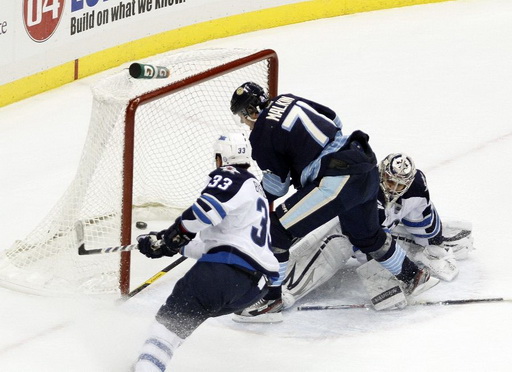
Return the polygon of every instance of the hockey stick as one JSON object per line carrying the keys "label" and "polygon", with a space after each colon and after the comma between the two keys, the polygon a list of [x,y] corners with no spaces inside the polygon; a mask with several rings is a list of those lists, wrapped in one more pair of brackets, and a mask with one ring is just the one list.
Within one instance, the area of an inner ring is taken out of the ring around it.
{"label": "hockey stick", "polygon": [[359,309],[361,308],[368,309],[372,308],[372,305],[368,304],[344,304],[340,305],[308,305],[298,306],[297,309],[299,311],[325,310],[330,310],[351,309]]}
{"label": "hockey stick", "polygon": [[182,256],[163,269],[150,278],[145,281],[145,282],[129,293],[121,298],[120,300],[125,301],[134,296],[153,283],[172,269],[180,264],[188,258],[184,256]]}
{"label": "hockey stick", "polygon": [[[413,302],[408,305],[410,306],[424,306],[447,305],[460,305],[478,303],[503,302],[512,302],[512,298],[504,298],[501,297],[497,298],[468,299],[455,300],[433,301],[423,301]],[[305,305],[297,307],[297,311],[322,310],[330,310],[351,309],[360,308],[371,309],[373,305],[367,304],[344,304],[342,305]]]}
{"label": "hockey stick", "polygon": [[[129,251],[136,249],[138,249],[138,244],[120,246],[87,250],[85,247],[85,243],[84,226],[83,221],[77,221],[75,225],[76,237],[79,245],[78,250],[79,255],[101,254],[106,253]],[[153,283],[161,277],[187,259],[186,255],[181,257],[174,261],[156,274],[151,277],[138,287],[121,298],[120,300],[124,301],[134,296]],[[157,244],[161,242],[158,240]]]}
{"label": "hockey stick", "polygon": [[[119,252],[124,252],[133,250],[138,249],[138,244],[125,245],[121,246],[117,246],[104,248],[92,249],[85,249],[85,242],[84,225],[83,221],[77,221],[75,224],[75,228],[78,245],[78,255],[86,255],[99,254]],[[155,244],[159,244],[158,240]],[[155,246],[158,247],[158,245]]]}
{"label": "hockey stick", "polygon": [[133,250],[138,249],[138,244],[134,244],[121,246],[109,247],[105,248],[91,249],[87,250],[84,243],[82,242],[79,246],[78,250],[78,254],[81,255],[101,254],[105,253],[124,252]]}
{"label": "hockey stick", "polygon": [[[461,230],[460,232],[455,235],[451,237],[442,237],[442,242],[451,242],[459,240],[468,236],[471,234],[471,230]],[[397,240],[406,241],[404,242],[411,243],[415,243],[414,239],[398,235],[393,235]]]}

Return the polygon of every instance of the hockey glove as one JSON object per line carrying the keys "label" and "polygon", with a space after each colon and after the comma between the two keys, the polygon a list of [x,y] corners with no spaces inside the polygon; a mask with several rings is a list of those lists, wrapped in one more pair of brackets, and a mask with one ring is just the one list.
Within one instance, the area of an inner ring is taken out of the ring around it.
{"label": "hockey glove", "polygon": [[148,234],[141,235],[137,237],[138,244],[138,248],[141,253],[150,258],[159,258],[165,255],[162,246],[162,241],[158,237],[159,233],[155,232],[151,232]]}
{"label": "hockey glove", "polygon": [[158,238],[163,240],[163,245],[167,249],[169,253],[174,252],[173,255],[179,252],[180,248],[186,245],[194,238],[196,234],[188,232],[183,226],[181,222],[181,218],[178,218],[173,225],[172,224],[169,228],[158,233]]}

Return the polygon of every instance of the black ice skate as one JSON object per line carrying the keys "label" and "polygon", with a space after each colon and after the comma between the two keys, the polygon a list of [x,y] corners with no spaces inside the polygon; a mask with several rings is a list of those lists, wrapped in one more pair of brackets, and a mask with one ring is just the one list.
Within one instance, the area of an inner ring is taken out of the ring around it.
{"label": "black ice skate", "polygon": [[254,304],[247,308],[241,311],[235,312],[232,319],[236,322],[245,323],[275,323],[284,321],[281,312],[283,308],[283,302],[281,298],[272,300],[261,299]]}

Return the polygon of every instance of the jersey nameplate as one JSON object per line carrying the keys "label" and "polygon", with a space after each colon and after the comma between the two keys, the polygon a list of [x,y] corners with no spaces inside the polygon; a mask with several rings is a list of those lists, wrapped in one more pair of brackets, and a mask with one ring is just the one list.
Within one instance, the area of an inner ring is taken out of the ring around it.
{"label": "jersey nameplate", "polygon": [[279,122],[284,112],[287,108],[294,100],[294,98],[283,96],[282,96],[270,107],[266,117],[267,120],[273,120],[277,122]]}

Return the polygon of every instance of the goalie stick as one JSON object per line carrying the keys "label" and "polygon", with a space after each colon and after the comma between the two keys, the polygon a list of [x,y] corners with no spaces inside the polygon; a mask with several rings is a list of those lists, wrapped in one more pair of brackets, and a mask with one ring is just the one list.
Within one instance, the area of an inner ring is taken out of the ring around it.
{"label": "goalie stick", "polygon": [[[497,298],[466,299],[454,300],[432,301],[420,301],[409,303],[409,306],[425,306],[448,305],[459,305],[479,303],[502,302],[512,302],[512,298],[507,298],[499,297]],[[349,309],[353,309],[360,308],[369,309],[374,308],[369,304],[343,304],[339,305],[305,305],[297,307],[297,311],[324,310],[332,310]]]}
{"label": "goalie stick", "polygon": [[[442,237],[442,242],[451,242],[459,240],[464,238],[470,235],[472,231],[468,230],[461,230],[460,232],[455,235],[451,237]],[[414,239],[398,235],[393,235],[397,240],[406,241],[404,242],[411,243],[415,243]]]}

